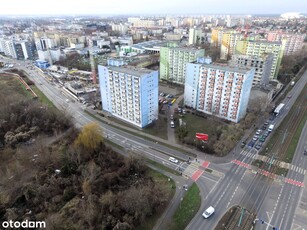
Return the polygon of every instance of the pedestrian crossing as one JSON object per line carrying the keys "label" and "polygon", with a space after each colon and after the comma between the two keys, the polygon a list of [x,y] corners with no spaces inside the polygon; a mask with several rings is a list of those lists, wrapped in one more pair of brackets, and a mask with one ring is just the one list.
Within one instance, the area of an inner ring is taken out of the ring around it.
{"label": "pedestrian crossing", "polygon": [[263,156],[253,153],[249,151],[242,150],[240,154],[249,158],[251,158],[257,160],[261,160],[265,162],[269,162],[273,165],[276,165],[282,168],[287,168],[285,169],[291,170],[304,175],[306,174],[307,170],[298,166],[291,164],[279,161],[280,160],[274,159],[270,160],[267,156]]}
{"label": "pedestrian crossing", "polygon": [[201,176],[204,172],[204,171],[210,164],[210,162],[206,161],[200,161],[194,162],[195,161],[191,162],[185,170],[184,170],[182,175],[192,179],[192,180],[197,181]]}
{"label": "pedestrian crossing", "polygon": [[306,169],[300,168],[302,167],[296,166],[291,164],[291,167],[289,169],[298,173],[305,175],[306,173]]}
{"label": "pedestrian crossing", "polygon": [[241,151],[241,155],[242,155],[249,158],[256,159],[257,157],[258,156],[254,153],[250,151],[248,151],[243,150]]}
{"label": "pedestrian crossing", "polygon": [[[261,169],[259,169],[255,172],[268,177],[269,177],[275,180],[276,179],[280,178],[279,176],[268,171]],[[300,181],[298,181],[288,178],[284,178],[283,180],[285,183],[292,184],[299,187],[304,187],[304,183]],[[238,165],[242,167],[244,167],[248,169],[251,169],[252,167],[251,165],[238,160],[232,160],[231,162]],[[304,173],[307,171],[305,170],[303,171],[306,171],[302,173]]]}

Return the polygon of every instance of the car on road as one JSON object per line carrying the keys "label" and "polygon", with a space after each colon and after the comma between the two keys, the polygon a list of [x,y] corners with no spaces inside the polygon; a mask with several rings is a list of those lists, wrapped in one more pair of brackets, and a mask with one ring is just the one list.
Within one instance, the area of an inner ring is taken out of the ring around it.
{"label": "car on road", "polygon": [[256,131],[256,135],[258,135],[263,131],[259,129]]}
{"label": "car on road", "polygon": [[169,157],[169,161],[173,162],[174,163],[178,164],[179,162],[176,158],[172,157]]}
{"label": "car on road", "polygon": [[290,99],[292,96],[293,95],[289,95],[286,97]]}
{"label": "car on road", "polygon": [[261,142],[265,142],[265,138],[267,138],[263,135],[262,135],[259,140]]}
{"label": "car on road", "polygon": [[252,148],[253,146],[254,148],[255,142],[256,141],[250,141],[248,144],[248,146]]}
{"label": "car on road", "polygon": [[175,124],[174,121],[171,121],[170,123],[170,127],[173,128],[175,128]]}
{"label": "car on road", "polygon": [[304,150],[304,155],[307,155],[307,149]]}
{"label": "car on road", "polygon": [[170,115],[170,116],[171,121],[172,120],[174,119],[173,114]]}
{"label": "car on road", "polygon": [[205,210],[202,215],[204,218],[207,218],[211,216],[215,211],[215,209],[211,206]]}
{"label": "car on road", "polygon": [[262,142],[260,142],[254,147],[258,150],[262,147]]}
{"label": "car on road", "polygon": [[264,132],[263,136],[264,135],[266,138],[269,134],[269,133],[268,131]]}

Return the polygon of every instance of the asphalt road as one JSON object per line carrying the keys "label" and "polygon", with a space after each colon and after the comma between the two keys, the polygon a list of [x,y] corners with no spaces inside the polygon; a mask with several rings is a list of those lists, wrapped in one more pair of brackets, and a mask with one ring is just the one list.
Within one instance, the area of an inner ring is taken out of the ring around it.
{"label": "asphalt road", "polygon": [[[302,197],[302,188],[287,183],[279,185],[264,177],[253,174],[251,170],[233,163],[218,165],[211,164],[212,167],[225,173],[223,177],[215,177],[204,173],[197,182],[200,188],[202,195],[202,203],[201,208],[187,228],[192,230],[197,229],[213,229],[219,220],[230,207],[239,203],[244,199],[244,194],[248,191],[253,191],[254,194],[264,194],[265,200],[257,203],[257,210],[261,211],[258,216],[263,214],[272,212],[271,217],[268,213],[268,223],[274,223],[275,226],[282,226],[282,229],[291,229],[297,205]],[[181,160],[186,160],[189,158],[179,151],[167,147],[162,145],[114,128],[104,123],[99,122],[84,112],[81,104],[77,102],[73,103],[63,89],[56,86],[47,81],[44,75],[36,70],[25,69],[30,75],[30,79],[34,81],[39,89],[60,109],[65,111],[73,116],[77,125],[81,127],[89,122],[94,122],[98,123],[110,140],[122,146],[126,149],[142,154],[171,168],[178,169],[179,165],[186,169],[186,163],[175,164],[168,161],[169,154]],[[295,85],[290,93],[293,97],[284,99],[286,105],[281,114],[272,121],[277,127],[289,110],[305,84],[307,79],[307,72],[305,72],[302,78]],[[257,153],[255,149],[246,149],[236,153],[237,161],[250,164]],[[300,145],[305,145],[300,142],[292,164],[297,164],[307,168],[306,162],[306,158],[301,159]],[[204,220],[201,214],[210,205],[214,206],[216,210],[215,214],[211,218]],[[304,176],[290,171],[288,177],[297,180],[303,180]],[[273,209],[265,210],[266,200],[277,201]],[[276,197],[272,196],[271,192],[277,193],[281,194]],[[256,178],[262,178],[255,183]],[[259,229],[265,229],[263,224]],[[266,188],[261,191],[258,187]],[[303,196],[307,197],[306,191]],[[250,204],[257,202],[257,199]],[[68,98],[71,102],[66,102]],[[304,134],[306,138],[306,130]],[[304,222],[299,218],[300,221]]]}

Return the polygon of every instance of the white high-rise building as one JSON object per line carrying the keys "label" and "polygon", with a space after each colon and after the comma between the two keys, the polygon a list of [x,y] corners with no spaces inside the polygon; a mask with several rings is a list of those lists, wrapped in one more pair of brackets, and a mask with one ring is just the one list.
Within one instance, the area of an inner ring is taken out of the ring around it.
{"label": "white high-rise building", "polygon": [[102,108],[116,117],[134,125],[142,128],[148,125],[158,119],[158,71],[156,71],[128,66],[117,67],[115,66],[104,66],[98,65],[99,78],[102,103]]}
{"label": "white high-rise building", "polygon": [[189,45],[201,44],[201,40],[203,36],[204,38],[204,34],[201,29],[191,28],[190,27],[189,34]]}
{"label": "white high-rise building", "polygon": [[222,66],[220,65],[206,64],[204,59],[199,59],[198,62],[187,64],[184,96],[184,101],[185,105],[202,112],[235,122],[239,122],[245,116],[246,112],[253,80],[255,69],[231,67],[226,65]]}

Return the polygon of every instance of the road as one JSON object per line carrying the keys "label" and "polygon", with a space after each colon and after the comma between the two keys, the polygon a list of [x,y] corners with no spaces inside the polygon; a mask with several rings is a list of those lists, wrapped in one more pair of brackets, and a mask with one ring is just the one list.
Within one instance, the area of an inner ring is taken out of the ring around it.
{"label": "road", "polygon": [[[275,183],[271,186],[273,182],[266,177],[254,174],[254,170],[249,166],[257,154],[257,150],[245,148],[241,152],[235,152],[236,160],[226,164],[218,165],[211,163],[210,168],[217,172],[224,172],[221,174],[211,174],[207,173],[203,170],[196,179],[201,191],[202,199],[201,209],[186,229],[213,229],[219,220],[230,207],[248,199],[243,196],[248,191],[253,191],[253,193],[263,194],[261,201],[257,198],[252,204],[258,203],[256,209],[261,211],[262,213],[271,212],[270,222],[278,225],[286,226],[291,228],[296,205],[302,195],[302,189],[294,186],[288,183],[284,183],[280,188]],[[193,166],[182,162],[178,165],[168,161],[169,154],[185,162],[189,158],[181,152],[152,141],[137,136],[115,128],[107,124],[99,122],[86,113],[80,103],[67,102],[69,98],[64,89],[58,87],[51,84],[42,73],[35,70],[26,69],[22,66],[20,67],[29,73],[29,78],[35,82],[37,86],[59,109],[63,110],[72,115],[77,125],[81,127],[89,122],[97,122],[103,130],[105,136],[126,149],[143,155],[176,170],[180,167],[185,171]],[[300,81],[295,85],[290,93],[293,97],[284,99],[286,105],[282,113],[274,119],[273,123],[278,126],[289,110],[305,84],[307,79],[307,73],[306,71]],[[265,201],[270,199],[270,193],[279,191],[280,196],[274,198],[276,202],[276,208],[266,210]],[[201,217],[201,213],[210,205],[214,206],[216,210],[215,214],[209,219],[205,220]],[[306,159],[302,160],[297,152],[293,162],[306,168]],[[291,179],[304,180],[304,175],[299,175],[290,171],[288,177]],[[196,171],[201,169],[201,166],[206,163],[204,160],[199,159],[196,166]],[[256,184],[261,185],[262,190],[257,188]],[[187,176],[193,177],[195,172]],[[288,201],[286,198],[288,197],[292,198]],[[285,213],[280,213],[282,209]]]}
{"label": "road", "polygon": [[[279,205],[273,211],[268,205],[273,204],[269,197],[272,197],[272,192],[276,192],[276,182],[268,176],[265,176],[259,173],[254,175],[253,167],[249,165],[257,155],[258,151],[254,149],[245,149],[240,152],[240,156],[236,159],[235,163],[227,173],[225,173],[225,177],[215,187],[211,189],[209,193],[204,193],[202,205],[200,210],[187,228],[192,230],[197,229],[214,229],[217,223],[227,210],[227,209],[233,205],[239,204],[252,210],[257,213],[257,217],[262,218],[267,217],[267,213],[273,212],[267,222],[273,226],[282,226],[282,229],[293,229],[293,219],[297,204],[301,198],[302,188],[291,183],[284,183],[282,188],[279,196],[272,198]],[[289,93],[293,97],[284,99],[285,107],[281,114],[275,118],[272,122],[275,126],[274,130],[278,127],[293,105],[301,91],[302,91],[307,81],[307,70]],[[307,156],[302,160],[302,144],[299,143],[295,156],[292,163],[306,169],[307,168],[306,161]],[[304,175],[290,170],[286,178],[288,182],[292,179],[300,182],[304,181]],[[216,209],[215,214],[209,219],[204,220],[201,215],[204,210],[211,205]],[[257,229],[267,229],[268,225],[262,225],[256,224]],[[297,218],[304,224],[295,224],[295,226],[307,226],[305,221],[302,221],[303,218]],[[301,139],[306,141],[306,134],[302,133]],[[305,206],[305,214],[306,216],[307,210]]]}

